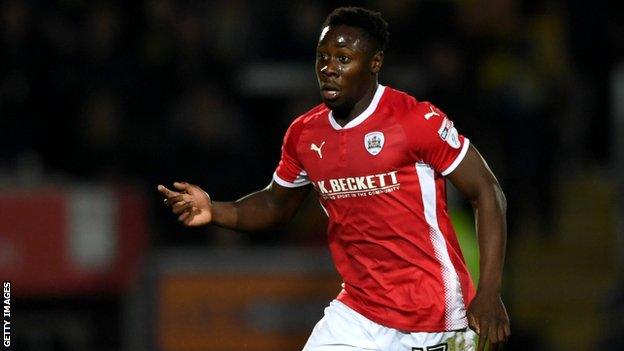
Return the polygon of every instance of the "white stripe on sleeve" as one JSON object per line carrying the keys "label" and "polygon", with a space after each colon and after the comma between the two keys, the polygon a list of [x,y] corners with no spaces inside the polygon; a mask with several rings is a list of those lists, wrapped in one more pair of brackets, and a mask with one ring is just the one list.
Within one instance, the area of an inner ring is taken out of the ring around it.
{"label": "white stripe on sleeve", "polygon": [[446,176],[455,170],[456,168],[461,162],[467,153],[469,146],[470,142],[469,139],[464,137],[464,141],[462,149],[459,154],[450,166],[440,174],[444,175],[442,176]]}
{"label": "white stripe on sleeve", "polygon": [[292,188],[304,186],[310,183],[310,182],[307,177],[307,173],[306,172],[302,170],[295,180],[293,182],[289,182],[281,178],[277,175],[277,172],[274,172],[273,176],[273,180],[280,185],[284,187]]}

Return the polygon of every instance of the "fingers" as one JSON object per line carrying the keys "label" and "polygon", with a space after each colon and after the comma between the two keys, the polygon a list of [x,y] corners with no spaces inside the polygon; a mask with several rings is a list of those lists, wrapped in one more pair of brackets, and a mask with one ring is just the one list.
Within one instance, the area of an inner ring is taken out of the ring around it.
{"label": "fingers", "polygon": [[190,184],[183,182],[175,182],[174,185],[177,189],[182,190],[182,192],[173,191],[162,185],[158,185],[157,188],[158,191],[165,196],[164,203],[165,206],[170,206],[173,208],[178,202],[182,201],[187,202],[191,201],[190,196],[186,195],[185,191]]}
{"label": "fingers", "polygon": [[178,221],[182,222],[186,225],[189,225],[195,215],[199,214],[201,211],[194,207],[192,202],[180,202],[172,207],[172,211],[176,214],[178,214]]}
{"label": "fingers", "polygon": [[[506,331],[510,331],[508,323],[498,323],[489,327],[487,333],[484,333],[483,337],[480,337],[480,340],[483,339],[483,344],[490,344],[490,350],[497,351],[502,350],[504,346],[508,339],[510,333]],[[487,341],[486,343],[485,336],[487,334]]]}
{"label": "fingers", "polygon": [[185,221],[188,219],[192,212],[193,211],[189,211],[191,210],[183,212],[179,217],[178,215],[178,221],[185,222],[183,223],[187,224]]}
{"label": "fingers", "polygon": [[507,321],[498,326],[499,344],[499,350],[502,350],[504,346],[507,342],[511,334],[510,325],[508,319]]}
{"label": "fingers", "polygon": [[477,347],[477,351],[484,351],[485,349],[486,333],[482,334],[481,331],[485,329],[482,329],[481,321],[477,318],[471,313],[470,312],[467,314],[469,326],[478,336],[477,338],[478,342]]}
{"label": "fingers", "polygon": [[169,189],[163,185],[159,184],[157,187],[157,190],[167,197],[171,197],[185,192],[192,185],[186,182],[174,182],[173,185],[179,192],[173,191]]}
{"label": "fingers", "polygon": [[497,331],[498,339],[500,343],[504,343],[507,341],[507,337],[505,334],[505,326],[502,324],[498,326]]}
{"label": "fingers", "polygon": [[501,341],[498,336],[498,325],[494,324],[494,325],[489,326],[487,336],[488,334],[488,340],[491,347],[490,349],[493,350],[498,350],[500,345],[501,345],[500,341]]}
{"label": "fingers", "polygon": [[183,194],[178,194],[178,195],[167,197],[164,201],[165,206],[172,207],[179,204],[181,202],[187,202],[191,201],[191,199],[186,197],[188,196]]}
{"label": "fingers", "polygon": [[487,325],[481,324],[478,329],[482,332],[481,333],[479,333],[478,341],[479,339],[477,350],[480,351],[485,351],[488,344],[488,330]]}
{"label": "fingers", "polygon": [[186,191],[190,184],[189,184],[185,182],[174,182],[173,184],[175,188],[181,191]]}
{"label": "fingers", "polygon": [[178,195],[180,193],[171,190],[166,187],[162,185],[158,185],[157,188],[158,191],[168,198],[171,197]]}
{"label": "fingers", "polygon": [[179,193],[171,190],[162,185],[158,185],[157,188],[159,192],[165,196],[164,203],[165,206],[170,206],[177,202],[177,197],[181,194]]}
{"label": "fingers", "polygon": [[485,339],[481,334],[478,320],[477,320],[473,314],[469,312],[467,315],[469,327],[472,330],[477,334],[477,339],[478,343],[477,347],[477,351],[483,351],[485,346]]}
{"label": "fingers", "polygon": [[190,201],[181,200],[172,205],[171,207],[174,214],[178,215],[182,213],[187,211],[193,207],[193,203]]}
{"label": "fingers", "polygon": [[478,337],[478,342],[477,351],[484,351],[485,349],[485,337],[482,337],[480,334]]}

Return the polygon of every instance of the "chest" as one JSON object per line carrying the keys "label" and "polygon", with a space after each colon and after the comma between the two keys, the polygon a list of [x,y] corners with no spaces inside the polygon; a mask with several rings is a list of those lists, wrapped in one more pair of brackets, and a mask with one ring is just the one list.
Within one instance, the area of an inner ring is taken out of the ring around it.
{"label": "chest", "polygon": [[385,174],[398,170],[407,164],[414,164],[408,148],[403,129],[398,124],[388,123],[377,123],[348,129],[336,130],[330,127],[325,127],[312,128],[302,133],[298,146],[298,155],[310,180],[315,181],[333,178],[341,178]]}

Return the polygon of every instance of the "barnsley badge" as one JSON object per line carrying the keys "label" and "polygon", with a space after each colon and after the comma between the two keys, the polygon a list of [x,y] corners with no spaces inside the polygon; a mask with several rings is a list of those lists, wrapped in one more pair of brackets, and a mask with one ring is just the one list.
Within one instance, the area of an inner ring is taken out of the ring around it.
{"label": "barnsley badge", "polygon": [[369,153],[373,155],[377,155],[382,149],[384,144],[384,133],[375,131],[377,132],[372,132],[365,135],[364,140],[364,144],[366,149]]}

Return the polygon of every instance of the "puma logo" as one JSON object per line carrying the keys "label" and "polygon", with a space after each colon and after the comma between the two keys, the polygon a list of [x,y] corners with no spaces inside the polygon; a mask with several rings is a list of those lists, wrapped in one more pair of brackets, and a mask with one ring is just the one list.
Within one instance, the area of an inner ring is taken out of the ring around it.
{"label": "puma logo", "polygon": [[315,151],[318,153],[320,159],[321,158],[322,160],[322,152],[321,150],[323,146],[325,143],[325,141],[323,141],[320,145],[320,146],[315,145],[317,144],[312,143],[310,147],[310,150]]}
{"label": "puma logo", "polygon": [[425,119],[427,120],[434,116],[439,116],[441,115],[434,111],[432,106],[430,106],[430,112],[429,112],[424,115]]}

